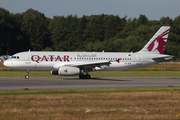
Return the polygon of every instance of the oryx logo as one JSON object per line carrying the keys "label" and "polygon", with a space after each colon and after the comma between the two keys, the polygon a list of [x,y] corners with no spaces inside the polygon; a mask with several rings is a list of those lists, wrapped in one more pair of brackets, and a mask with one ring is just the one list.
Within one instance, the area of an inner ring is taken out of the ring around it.
{"label": "oryx logo", "polygon": [[68,71],[68,69],[66,69],[65,68],[64,73],[67,73]]}
{"label": "oryx logo", "polygon": [[167,30],[161,34],[156,38],[152,41],[152,42],[147,48],[149,52],[153,51],[154,50],[158,50],[160,54],[163,54],[164,52],[167,39],[167,36],[165,36],[169,34],[169,30],[171,29],[169,29]]}
{"label": "oryx logo", "polygon": [[120,59],[117,59],[116,62],[120,63]]}

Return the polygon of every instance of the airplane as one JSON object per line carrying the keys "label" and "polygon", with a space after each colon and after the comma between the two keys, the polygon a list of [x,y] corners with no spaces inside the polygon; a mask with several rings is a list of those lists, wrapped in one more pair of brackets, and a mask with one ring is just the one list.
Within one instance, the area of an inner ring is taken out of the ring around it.
{"label": "airplane", "polygon": [[50,70],[52,75],[71,76],[79,75],[80,80],[81,79],[90,79],[91,77],[88,73],[91,71],[116,71],[132,69],[150,65],[166,61],[172,59],[174,56],[164,54],[165,47],[170,29],[170,26],[162,26],[154,35],[144,47],[139,51],[134,53],[132,52],[103,52],[105,51],[99,52],[68,52],[52,51],[46,52],[48,51],[33,51],[21,52],[14,54],[11,58],[7,60],[3,63],[5,67],[21,70],[26,70],[27,72],[25,76],[26,79],[30,78],[29,77],[29,71],[32,70]]}

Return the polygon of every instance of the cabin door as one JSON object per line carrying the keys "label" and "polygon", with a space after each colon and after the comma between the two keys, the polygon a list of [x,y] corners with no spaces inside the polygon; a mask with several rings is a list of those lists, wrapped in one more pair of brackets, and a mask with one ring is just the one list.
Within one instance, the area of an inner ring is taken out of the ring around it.
{"label": "cabin door", "polygon": [[137,64],[142,64],[142,55],[138,54],[140,55],[137,55]]}

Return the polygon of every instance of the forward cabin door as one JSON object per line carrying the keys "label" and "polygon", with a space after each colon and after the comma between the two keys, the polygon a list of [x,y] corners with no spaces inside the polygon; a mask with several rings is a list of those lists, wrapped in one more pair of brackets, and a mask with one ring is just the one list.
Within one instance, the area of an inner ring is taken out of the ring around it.
{"label": "forward cabin door", "polygon": [[28,51],[25,55],[25,64],[27,67],[28,68],[31,70],[37,70],[37,63],[36,62],[32,62],[31,59],[31,53],[29,52]]}
{"label": "forward cabin door", "polygon": [[26,53],[25,54],[25,64],[31,64],[30,55],[30,53],[28,52]]}

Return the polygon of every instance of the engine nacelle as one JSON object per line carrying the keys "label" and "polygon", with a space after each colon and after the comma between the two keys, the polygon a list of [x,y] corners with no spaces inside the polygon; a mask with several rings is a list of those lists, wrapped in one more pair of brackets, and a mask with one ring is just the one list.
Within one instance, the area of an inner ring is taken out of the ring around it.
{"label": "engine nacelle", "polygon": [[58,72],[59,71],[51,71],[51,74],[54,75],[59,75]]}
{"label": "engine nacelle", "polygon": [[80,73],[80,69],[75,67],[63,67],[65,66],[61,67],[58,69],[58,74],[64,76],[68,76],[79,75]]}
{"label": "engine nacelle", "polygon": [[100,71],[104,70],[104,67],[96,67],[92,70],[95,71]]}

